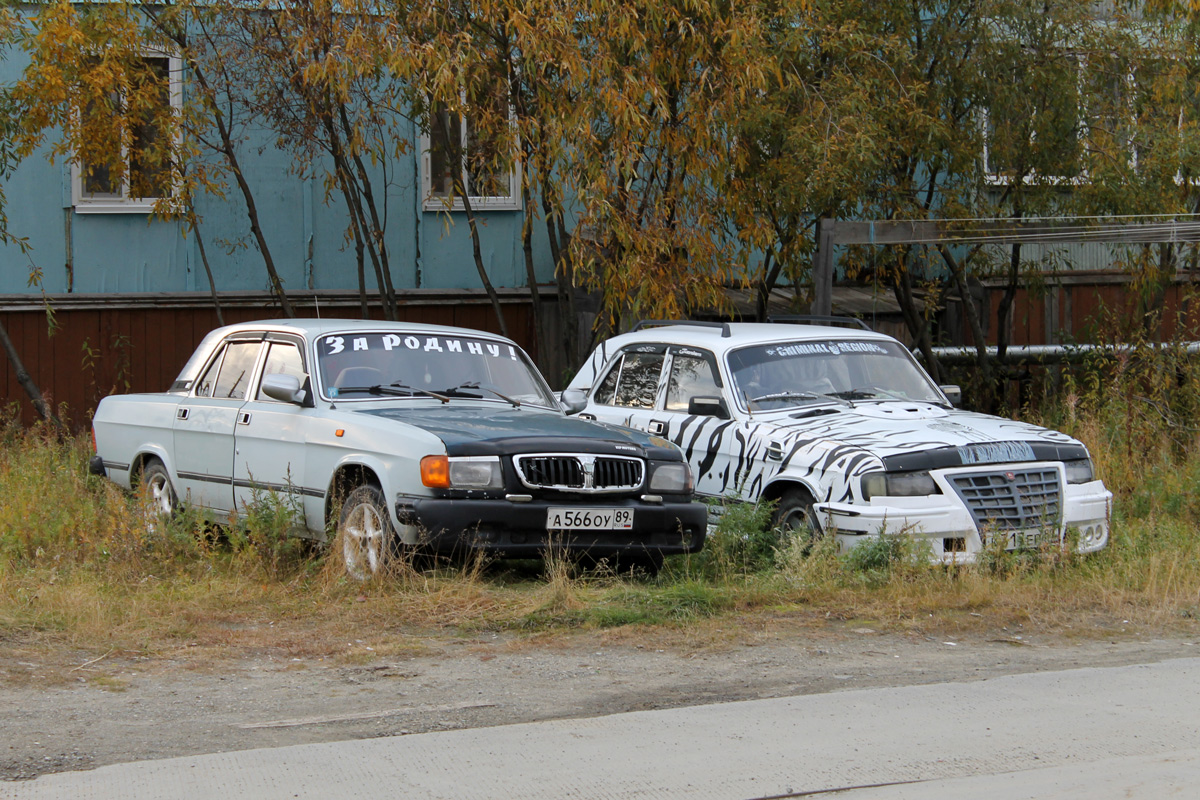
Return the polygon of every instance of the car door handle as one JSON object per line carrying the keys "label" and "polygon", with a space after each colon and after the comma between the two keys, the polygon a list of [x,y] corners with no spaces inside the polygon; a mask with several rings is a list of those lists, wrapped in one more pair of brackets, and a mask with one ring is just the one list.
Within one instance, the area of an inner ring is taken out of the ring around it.
{"label": "car door handle", "polygon": [[648,426],[648,431],[653,434],[661,435],[665,429],[665,425],[660,421],[651,421]]}
{"label": "car door handle", "polygon": [[187,420],[189,416],[190,410],[189,408],[179,408],[177,411],[177,419],[182,420]]}
{"label": "car door handle", "polygon": [[251,414],[248,412],[242,412],[239,416],[238,420],[238,424],[244,425],[248,424],[251,420]]}

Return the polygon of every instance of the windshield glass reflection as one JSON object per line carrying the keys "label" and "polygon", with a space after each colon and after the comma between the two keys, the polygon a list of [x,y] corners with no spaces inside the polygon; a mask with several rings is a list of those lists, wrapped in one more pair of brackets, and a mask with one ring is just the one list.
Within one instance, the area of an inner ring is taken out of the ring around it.
{"label": "windshield glass reflection", "polygon": [[557,405],[545,382],[522,350],[508,343],[466,336],[420,333],[367,332],[324,336],[317,341],[318,370],[325,396],[340,399],[368,399],[380,397],[405,397],[481,399],[517,405],[524,403],[553,407]]}
{"label": "windshield glass reflection", "polygon": [[729,353],[728,362],[739,400],[752,411],[793,407],[816,403],[902,400],[946,404],[939,390],[900,344],[884,341],[821,341],[817,340],[766,344],[743,348]]}

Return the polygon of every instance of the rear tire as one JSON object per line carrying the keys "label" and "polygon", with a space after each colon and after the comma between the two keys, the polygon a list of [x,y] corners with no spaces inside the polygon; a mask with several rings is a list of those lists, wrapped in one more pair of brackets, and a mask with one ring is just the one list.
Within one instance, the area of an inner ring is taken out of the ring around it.
{"label": "rear tire", "polygon": [[375,485],[367,484],[356,488],[345,498],[339,519],[337,534],[342,543],[342,554],[346,573],[355,580],[362,581],[374,578],[386,570],[392,558],[396,544],[396,537],[381,489]]}
{"label": "rear tire", "polygon": [[164,464],[156,458],[146,463],[140,475],[140,481],[146,506],[146,527],[149,532],[155,532],[175,515],[179,507],[178,498],[171,481],[169,473]]}

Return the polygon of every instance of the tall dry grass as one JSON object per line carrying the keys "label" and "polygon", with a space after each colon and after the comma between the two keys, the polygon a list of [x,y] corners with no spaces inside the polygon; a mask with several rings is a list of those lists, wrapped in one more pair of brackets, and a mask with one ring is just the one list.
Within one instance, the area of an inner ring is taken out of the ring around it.
{"label": "tall dry grass", "polygon": [[1110,548],[1086,557],[1058,550],[1020,554],[991,551],[974,566],[931,566],[913,537],[894,535],[848,554],[838,554],[829,543],[781,540],[766,524],[769,508],[733,507],[702,553],[670,559],[657,579],[603,569],[586,571],[556,551],[542,564],[489,564],[476,560],[429,564],[409,554],[397,560],[391,573],[364,584],[348,580],[342,571],[336,541],[329,552],[302,547],[287,534],[295,521],[286,499],[265,495],[246,520],[216,526],[192,512],[167,523],[148,525],[144,503],[85,471],[91,443],[86,439],[62,439],[48,431],[0,424],[0,638],[31,647],[79,647],[90,651],[204,655],[267,649],[291,657],[373,658],[421,649],[429,632],[505,631],[541,634],[578,628],[640,630],[730,628],[722,619],[736,617],[735,629],[749,629],[745,618],[871,619],[873,625],[910,629],[1034,626],[1084,635],[1132,626],[1162,630],[1194,627],[1200,610],[1200,382],[1191,362],[1168,355],[1091,365],[1060,377],[1056,398],[1020,410],[1019,416],[1064,430],[1089,444],[1099,475],[1116,495]]}

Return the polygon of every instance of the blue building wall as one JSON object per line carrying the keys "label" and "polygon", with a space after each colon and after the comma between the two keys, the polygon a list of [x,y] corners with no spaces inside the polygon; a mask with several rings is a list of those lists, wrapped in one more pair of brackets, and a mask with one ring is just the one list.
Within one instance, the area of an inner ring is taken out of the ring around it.
{"label": "blue building wall", "polygon": [[[185,235],[182,224],[141,213],[81,213],[72,206],[71,168],[63,159],[51,165],[44,150],[26,159],[6,184],[8,227],[13,235],[26,238],[31,249],[27,255],[14,246],[0,247],[0,294],[135,293],[208,292],[209,288],[194,235]],[[270,250],[286,290],[358,290],[355,248],[346,238],[348,213],[339,193],[325,199],[323,180],[293,173],[293,156],[270,145],[274,137],[262,131],[242,148],[243,164]],[[420,202],[419,131],[410,125],[410,152],[391,165],[386,199],[387,239],[395,289],[479,289],[481,284],[474,262],[465,214],[426,211]],[[201,194],[195,201],[205,247],[219,292],[265,291],[269,288],[266,270],[251,235],[243,198],[232,180],[224,198]],[[491,211],[478,214],[483,261],[492,283],[501,289],[528,285],[520,239],[524,211]],[[534,224],[535,262],[539,282],[552,280],[553,270],[542,224]],[[0,80],[13,80],[22,68],[21,56],[11,53],[0,65]],[[43,271],[41,287],[27,285],[31,262]],[[365,268],[368,293],[377,292],[377,282],[369,258]]]}

